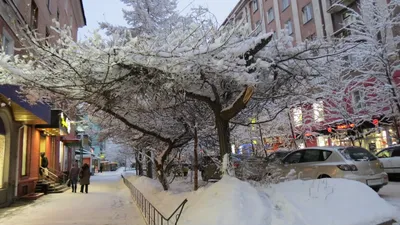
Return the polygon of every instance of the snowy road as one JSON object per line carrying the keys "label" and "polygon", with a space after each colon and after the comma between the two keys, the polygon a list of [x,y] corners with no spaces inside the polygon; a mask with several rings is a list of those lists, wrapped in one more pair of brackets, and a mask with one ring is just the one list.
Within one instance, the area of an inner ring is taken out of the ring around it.
{"label": "snowy road", "polygon": [[132,199],[128,190],[122,181],[119,172],[106,172],[92,177],[89,189],[89,194],[73,193],[70,191],[60,194],[53,194],[42,197],[32,204],[0,214],[0,224],[5,225],[96,225],[144,225],[142,217]]}
{"label": "snowy road", "polygon": [[391,182],[380,190],[379,193],[380,196],[390,203],[398,208],[400,212],[400,182],[396,181],[398,182]]}

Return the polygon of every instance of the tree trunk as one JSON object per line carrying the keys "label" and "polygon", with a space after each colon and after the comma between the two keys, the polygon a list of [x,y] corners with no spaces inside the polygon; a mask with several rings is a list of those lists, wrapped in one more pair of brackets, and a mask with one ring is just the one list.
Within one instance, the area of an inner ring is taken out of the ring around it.
{"label": "tree trunk", "polygon": [[157,173],[157,177],[159,181],[162,185],[163,188],[166,192],[169,188],[169,186],[165,172],[163,168],[164,168],[163,164],[159,164],[156,160],[155,163]]}
{"label": "tree trunk", "polygon": [[152,168],[151,153],[152,152],[148,151],[146,152],[147,158],[146,157],[147,162],[146,164],[147,168],[147,177],[152,178],[153,178]]}
{"label": "tree trunk", "polygon": [[195,192],[198,188],[198,139],[197,128],[195,125],[194,134],[194,160],[193,164],[194,176],[194,190]]}
{"label": "tree trunk", "polygon": [[139,154],[138,160],[139,159],[137,163],[138,164],[139,172],[139,176],[143,176],[143,168],[142,159],[143,159],[142,155]]}
{"label": "tree trunk", "polygon": [[220,152],[221,160],[222,160],[224,155],[226,154],[230,154],[231,152],[230,140],[229,121],[227,121],[222,118],[218,115],[216,115],[215,118],[218,136],[219,142]]}

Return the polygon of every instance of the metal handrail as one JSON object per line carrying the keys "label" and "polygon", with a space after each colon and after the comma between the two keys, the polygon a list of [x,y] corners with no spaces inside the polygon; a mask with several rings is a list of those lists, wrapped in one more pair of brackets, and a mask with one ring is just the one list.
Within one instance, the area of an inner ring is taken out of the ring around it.
{"label": "metal handrail", "polygon": [[[122,177],[125,184],[130,190],[132,196],[137,205],[141,212],[147,225],[168,225],[172,224],[177,225],[182,212],[184,207],[188,200],[186,198],[176,209],[168,218],[166,217],[148,201],[140,191],[130,182],[121,174],[121,178]],[[175,214],[175,220],[172,219]]]}
{"label": "metal handrail", "polygon": [[[53,173],[47,168],[49,175],[50,179],[55,182],[58,182],[59,177],[55,174]],[[41,169],[45,169],[45,168],[40,166]]]}

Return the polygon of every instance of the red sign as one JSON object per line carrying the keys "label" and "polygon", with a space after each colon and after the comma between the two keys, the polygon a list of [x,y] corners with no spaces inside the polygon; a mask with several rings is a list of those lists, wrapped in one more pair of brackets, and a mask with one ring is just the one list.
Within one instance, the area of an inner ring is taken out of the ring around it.
{"label": "red sign", "polygon": [[379,124],[379,120],[377,119],[373,119],[372,123],[376,126],[380,125]]}
{"label": "red sign", "polygon": [[327,129],[330,134],[332,132],[332,128],[330,127]]}

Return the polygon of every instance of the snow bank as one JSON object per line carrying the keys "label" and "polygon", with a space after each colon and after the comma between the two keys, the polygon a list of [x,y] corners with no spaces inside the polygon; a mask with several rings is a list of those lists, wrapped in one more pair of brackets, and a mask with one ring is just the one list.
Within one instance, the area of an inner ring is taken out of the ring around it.
{"label": "snow bank", "polygon": [[384,200],[374,191],[362,183],[343,179],[327,179],[307,181],[294,180],[266,187],[255,187],[247,183],[226,175],[218,182],[195,192],[190,192],[192,183],[185,183],[179,182],[170,186],[172,191],[164,192],[158,181],[142,177],[132,176],[128,178],[164,215],[169,216],[186,197],[188,202],[183,211],[179,224],[186,225],[282,225],[319,225],[324,224],[339,225],[375,225],[394,218],[399,220],[400,212]]}
{"label": "snow bank", "polygon": [[330,225],[366,225],[371,224],[375,225],[399,216],[397,209],[392,206],[383,199],[373,190],[364,184],[356,181],[341,179],[323,179],[306,181],[297,180],[278,184],[264,190],[274,204],[275,213],[272,222],[273,225],[318,225],[325,224],[329,221]]}

